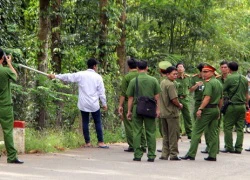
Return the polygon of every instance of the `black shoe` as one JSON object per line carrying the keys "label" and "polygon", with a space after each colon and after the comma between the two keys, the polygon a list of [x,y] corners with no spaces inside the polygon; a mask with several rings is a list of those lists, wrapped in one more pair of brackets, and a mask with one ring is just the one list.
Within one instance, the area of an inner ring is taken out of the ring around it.
{"label": "black shoe", "polygon": [[201,153],[207,154],[209,152],[206,150],[202,150]]}
{"label": "black shoe", "polygon": [[250,150],[250,148],[244,150],[247,151],[249,152]]}
{"label": "black shoe", "polygon": [[134,152],[134,149],[133,148],[129,148],[127,149],[123,150],[126,152]]}
{"label": "black shoe", "polygon": [[225,149],[221,150],[220,151],[220,152],[225,153],[235,153],[235,151],[230,150],[232,151]]}
{"label": "black shoe", "polygon": [[18,159],[14,159],[16,160],[9,161],[8,163],[19,164],[23,164],[24,162]]}
{"label": "black shoe", "polygon": [[209,156],[206,158],[204,158],[204,160],[209,161],[216,161],[216,158],[210,157]]}
{"label": "black shoe", "polygon": [[133,161],[141,161],[141,158],[133,158]]}
{"label": "black shoe", "polygon": [[164,160],[168,160],[168,158],[166,157],[162,157],[162,156],[158,159]]}
{"label": "black shoe", "polygon": [[154,162],[154,159],[149,158],[147,161],[150,162]]}
{"label": "black shoe", "polygon": [[175,157],[170,158],[171,161],[177,161],[181,160],[181,158],[177,156]]}
{"label": "black shoe", "polygon": [[241,151],[236,151],[235,149],[234,153],[237,154],[241,154]]}
{"label": "black shoe", "polygon": [[161,149],[157,149],[157,152],[162,152],[162,150]]}
{"label": "black shoe", "polygon": [[188,155],[186,155],[180,158],[183,160],[195,160],[195,158]]}

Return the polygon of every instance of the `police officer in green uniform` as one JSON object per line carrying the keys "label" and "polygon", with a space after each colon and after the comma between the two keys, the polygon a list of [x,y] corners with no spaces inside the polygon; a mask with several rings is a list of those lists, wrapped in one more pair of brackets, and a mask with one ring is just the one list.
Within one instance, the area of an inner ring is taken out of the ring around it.
{"label": "police officer in green uniform", "polygon": [[190,103],[188,98],[190,85],[190,79],[189,75],[185,74],[185,70],[184,65],[183,63],[178,63],[176,66],[178,72],[178,76],[176,80],[178,87],[177,92],[178,90],[178,97],[181,104],[183,104],[183,106],[182,110],[181,110],[184,122],[185,131],[188,137],[188,139],[191,139],[192,129],[192,121],[189,108]]}
{"label": "police officer in green uniform", "polygon": [[[14,118],[13,109],[13,105],[11,97],[10,80],[12,80],[16,81],[17,77],[17,74],[11,63],[11,56],[6,56],[1,48],[0,49],[0,123],[3,129],[4,141],[7,153],[7,162],[9,163],[22,164],[23,162],[24,161],[20,161],[17,157],[17,152],[15,148],[14,149],[13,134],[13,128]],[[6,63],[9,67],[4,67],[2,63]]]}
{"label": "police officer in green uniform", "polygon": [[[127,104],[128,98],[126,95],[127,88],[129,84],[130,81],[134,78],[138,76],[137,65],[137,60],[132,58],[127,61],[127,62],[129,69],[129,73],[128,73],[123,77],[121,85],[121,93],[120,97],[119,102],[118,112],[120,116],[123,121],[125,129],[126,136],[128,145],[129,145],[128,149],[123,150],[126,152],[134,152],[133,143],[133,123],[132,121],[127,119],[126,117],[127,109]],[[145,153],[146,150],[146,143],[145,134],[144,130],[142,132],[141,147]]]}
{"label": "police officer in green uniform", "polygon": [[163,143],[162,154],[160,158],[162,160],[168,160],[169,156],[171,160],[181,160],[178,156],[179,151],[178,150],[179,128],[179,118],[180,110],[183,106],[182,105],[178,100],[178,95],[176,87],[174,83],[174,81],[177,77],[178,72],[176,68],[172,66],[169,66],[164,73],[166,73],[167,78],[161,81],[160,88],[161,86],[160,101],[160,115],[162,123],[163,139]]}
{"label": "police officer in green uniform", "polygon": [[[219,152],[228,153],[234,153],[241,154],[243,142],[244,132],[243,133],[244,124],[245,120],[246,106],[248,106],[248,82],[245,76],[241,75],[237,72],[238,70],[238,64],[235,62],[230,62],[229,64],[228,62],[229,72],[230,73],[227,77],[223,86],[224,92],[227,93],[228,97],[229,97],[231,102],[228,107],[224,116],[224,133],[225,149],[224,149]],[[234,125],[236,129],[237,138],[234,147],[233,144],[233,140],[232,133],[233,129]]]}
{"label": "police officer in green uniform", "polygon": [[[143,156],[143,152],[141,148],[140,148],[142,132],[143,130],[143,126],[145,127],[146,137],[148,148],[148,154],[147,154],[149,163],[150,162],[154,162],[155,157],[156,157],[155,153],[156,147],[156,125],[155,118],[147,118],[149,117],[140,116],[136,114],[136,108],[137,104],[136,99],[136,89],[135,91],[136,83],[136,78],[135,78],[130,81],[127,91],[128,101],[128,107],[127,118],[130,119],[132,118],[133,124],[133,137],[134,157],[133,161],[141,161],[141,157]],[[138,80],[138,95],[141,96],[146,96],[155,99],[157,103],[157,107],[156,114],[158,118],[160,113],[159,106],[159,98],[160,88],[159,83],[156,78],[155,78],[146,74],[148,68],[147,63],[146,61],[140,61],[137,63],[138,73],[139,71]]]}
{"label": "police officer in green uniform", "polygon": [[223,89],[221,83],[214,77],[215,68],[210,65],[205,65],[202,69],[202,75],[205,81],[204,83],[203,98],[202,102],[196,114],[197,119],[195,122],[193,129],[190,149],[184,157],[180,157],[184,160],[194,160],[197,152],[199,141],[202,135],[203,131],[207,128],[209,136],[209,152],[208,150],[209,155],[206,159],[205,157],[204,160],[211,161],[216,161],[217,151],[218,153],[217,135],[218,119],[220,115],[220,108],[222,104],[222,97]]}

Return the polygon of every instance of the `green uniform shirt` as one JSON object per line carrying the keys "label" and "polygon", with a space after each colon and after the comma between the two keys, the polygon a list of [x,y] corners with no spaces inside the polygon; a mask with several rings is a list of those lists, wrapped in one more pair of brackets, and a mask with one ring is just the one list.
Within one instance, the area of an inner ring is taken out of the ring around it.
{"label": "green uniform shirt", "polygon": [[183,78],[182,77],[178,77],[176,80],[178,89],[177,88],[178,94],[178,96],[187,96],[189,94],[190,82],[190,77],[189,79],[188,75],[185,74]]}
{"label": "green uniform shirt", "polygon": [[11,91],[10,86],[10,81],[11,79],[15,81],[16,81],[17,76],[16,78],[15,72],[14,74],[8,67],[3,67],[1,64],[0,67],[0,106],[5,106],[12,105]]}
{"label": "green uniform shirt", "polygon": [[[203,93],[204,85],[203,85],[199,87],[194,91],[194,100],[197,101],[202,101],[203,95]],[[198,74],[194,75],[191,79],[191,87],[195,85],[197,82],[202,81],[203,81],[202,77],[200,76],[198,75],[200,74]]]}
{"label": "green uniform shirt", "polygon": [[[248,91],[248,83],[247,79],[243,76],[241,75],[236,72],[232,72],[232,73],[228,75],[223,86],[223,88],[224,92],[228,94],[229,97],[233,97],[231,99],[232,103],[242,103],[242,104],[246,103],[246,95]],[[235,93],[237,86],[238,89],[236,93]],[[239,82],[239,81],[240,80],[240,83],[238,88],[238,84]],[[239,78],[239,76],[241,76],[241,80]]]}
{"label": "green uniform shirt", "polygon": [[[138,78],[138,88],[139,86],[138,92],[138,96],[146,96],[152,98],[154,98],[154,96],[160,93],[160,86],[157,79],[153,77],[148,75],[145,73],[139,73]],[[136,88],[135,90],[136,82],[136,78],[135,78],[131,80],[127,89],[126,95],[129,97],[132,96],[132,97],[136,97]],[[136,103],[136,98],[134,98],[134,103]]]}
{"label": "green uniform shirt", "polygon": [[214,77],[213,77],[210,79],[205,81],[205,85],[203,93],[203,96],[210,96],[210,99],[209,104],[219,104],[220,99],[222,98],[223,90],[222,84]]}
{"label": "green uniform shirt", "polygon": [[180,116],[179,115],[179,111],[178,107],[173,104],[171,100],[172,100],[178,97],[177,90],[175,85],[173,81],[170,81],[169,79],[165,79],[161,82],[160,86],[161,88],[160,101],[160,110],[161,118],[176,117]]}
{"label": "green uniform shirt", "polygon": [[132,70],[129,72],[123,77],[121,85],[121,96],[124,96],[125,97],[125,101],[129,100],[128,99],[127,95],[126,97],[126,92],[130,81],[134,78],[138,76],[138,71],[136,70]]}

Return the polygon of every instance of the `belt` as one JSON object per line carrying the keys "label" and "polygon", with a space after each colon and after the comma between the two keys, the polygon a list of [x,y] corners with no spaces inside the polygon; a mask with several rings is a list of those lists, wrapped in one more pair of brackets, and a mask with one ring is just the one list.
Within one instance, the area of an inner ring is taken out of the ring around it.
{"label": "belt", "polygon": [[205,108],[214,108],[218,107],[218,104],[207,104]]}
{"label": "belt", "polygon": [[179,98],[182,99],[186,98],[186,95],[178,95]]}
{"label": "belt", "polygon": [[244,105],[246,104],[241,102],[239,103],[235,103],[231,102],[230,104],[235,105]]}

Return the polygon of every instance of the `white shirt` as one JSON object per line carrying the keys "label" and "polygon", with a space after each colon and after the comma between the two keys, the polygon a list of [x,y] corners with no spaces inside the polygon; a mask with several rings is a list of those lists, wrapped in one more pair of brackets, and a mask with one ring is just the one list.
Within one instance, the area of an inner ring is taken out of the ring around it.
{"label": "white shirt", "polygon": [[75,73],[61,74],[54,76],[58,79],[69,82],[74,82],[78,84],[78,89],[79,93],[78,98],[78,105],[77,103],[78,108],[82,111],[89,112],[95,112],[100,109],[99,100],[100,99],[102,103],[103,106],[106,106],[106,98],[104,85],[102,77],[92,69],[89,69]]}

